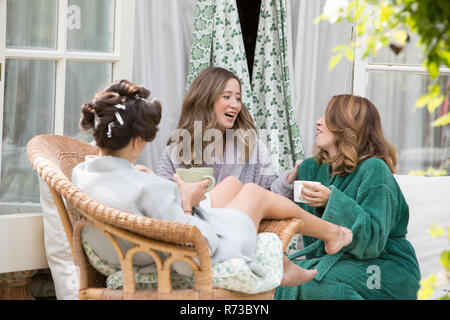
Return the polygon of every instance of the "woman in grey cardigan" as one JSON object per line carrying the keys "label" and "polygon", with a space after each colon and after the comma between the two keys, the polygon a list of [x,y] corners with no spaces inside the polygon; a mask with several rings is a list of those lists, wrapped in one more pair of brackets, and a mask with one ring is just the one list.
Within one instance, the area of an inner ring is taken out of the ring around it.
{"label": "woman in grey cardigan", "polygon": [[219,67],[210,67],[203,70],[194,80],[190,86],[184,98],[181,114],[177,128],[173,133],[160,159],[157,172],[159,176],[172,180],[177,168],[186,168],[194,166],[212,167],[214,171],[214,177],[217,182],[223,181],[226,177],[231,176],[237,177],[242,183],[255,183],[264,188],[293,199],[293,183],[297,175],[298,162],[293,170],[284,172],[278,179],[271,161],[271,156],[264,143],[257,138],[256,129],[254,122],[246,106],[241,102],[241,84],[239,78],[227,70]]}
{"label": "woman in grey cardigan", "polygon": [[[143,215],[153,218],[189,223],[197,226],[205,237],[209,245],[213,264],[232,258],[243,258],[255,273],[262,275],[262,271],[254,261],[256,233],[262,219],[283,219],[295,217],[304,220],[303,233],[325,240],[327,253],[334,254],[351,242],[352,235],[351,231],[320,219],[306,212],[289,199],[252,184],[243,185],[235,178],[226,179],[210,192],[215,194],[223,189],[237,188],[237,193],[231,195],[223,194],[219,206],[212,196],[211,208],[205,209],[197,207],[203,198],[208,184],[208,180],[195,183],[185,183],[175,174],[175,183],[153,174],[134,169],[132,164],[141,153],[146,143],[152,141],[156,135],[161,116],[161,104],[156,100],[146,100],[150,93],[147,89],[133,84],[125,79],[112,84],[97,94],[92,101],[83,105],[80,124],[83,129],[93,129],[93,134],[99,150],[99,156],[89,156],[73,169],[72,180],[75,185],[89,196],[108,206],[139,215]],[[281,285],[294,286],[310,280],[315,276],[316,270],[302,269],[284,257],[284,272]],[[98,256],[114,264],[111,257],[110,246],[102,242],[101,233],[94,229],[84,228],[82,238],[90,244]],[[151,262],[142,260],[134,263],[141,266]],[[121,245],[126,250],[130,244],[121,240]]]}

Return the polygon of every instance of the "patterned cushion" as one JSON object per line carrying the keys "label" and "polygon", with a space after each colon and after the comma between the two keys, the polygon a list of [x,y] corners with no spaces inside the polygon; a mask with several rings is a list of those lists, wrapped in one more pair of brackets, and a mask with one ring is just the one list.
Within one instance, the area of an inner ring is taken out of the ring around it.
{"label": "patterned cushion", "polygon": [[97,255],[93,249],[86,241],[82,240],[83,247],[86,255],[91,265],[98,271],[102,274],[106,276],[109,276],[117,272],[118,268],[114,265],[110,264],[108,261],[104,260],[97,256]]}
{"label": "patterned cushion", "polygon": [[[283,260],[282,243],[276,234],[272,233],[259,233],[257,239],[255,257],[255,262],[265,269],[266,273],[266,277],[259,277],[253,273],[243,259],[234,258],[212,265],[212,277],[213,287],[226,289],[254,294],[270,290],[276,287],[280,284],[283,272]],[[111,289],[119,289],[123,286],[122,276],[122,272],[116,267],[108,263],[97,256],[92,248],[83,240],[83,245],[89,261],[99,272],[107,276],[107,287]],[[137,289],[157,289],[157,273],[147,274],[139,273],[135,268],[135,279]],[[194,276],[185,276],[172,272],[171,277],[172,285],[174,289],[191,289],[194,285]]]}
{"label": "patterned cushion", "polygon": [[276,234],[272,233],[260,233],[257,237],[255,256],[255,262],[261,266],[266,270],[266,277],[260,278],[251,271],[246,263],[241,259],[230,259],[212,266],[212,275],[213,287],[226,289],[254,294],[270,290],[278,286],[281,281],[283,273],[283,260],[282,243]]}
{"label": "patterned cushion", "polygon": [[299,245],[299,241],[302,241],[301,236],[301,235],[297,233],[297,234],[294,235],[286,248],[285,253],[286,256],[289,256],[294,253],[301,249],[302,249]]}

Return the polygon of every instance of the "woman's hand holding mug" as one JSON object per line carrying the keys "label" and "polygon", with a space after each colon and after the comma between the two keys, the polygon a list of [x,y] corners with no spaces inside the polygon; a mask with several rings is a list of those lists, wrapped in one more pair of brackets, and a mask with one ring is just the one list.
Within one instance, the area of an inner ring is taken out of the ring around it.
{"label": "woman's hand holding mug", "polygon": [[192,214],[192,208],[198,206],[200,202],[206,198],[205,194],[211,181],[207,179],[197,182],[184,182],[178,174],[174,174],[173,179],[177,185],[179,189],[183,210],[187,213]]}
{"label": "woman's hand holding mug", "polygon": [[307,206],[316,207],[326,207],[331,191],[329,188],[315,181],[301,181],[302,188],[300,194],[303,201],[309,205]]}

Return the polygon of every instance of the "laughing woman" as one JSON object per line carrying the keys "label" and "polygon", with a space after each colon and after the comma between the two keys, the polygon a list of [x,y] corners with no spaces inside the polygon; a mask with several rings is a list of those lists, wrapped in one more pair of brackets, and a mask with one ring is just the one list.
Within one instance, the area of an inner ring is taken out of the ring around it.
{"label": "laughing woman", "polygon": [[[239,78],[228,70],[218,67],[210,67],[205,69],[194,79],[185,96],[178,125],[160,159],[158,170],[159,175],[172,181],[177,168],[188,168],[197,166],[206,167],[212,167],[215,180],[219,183],[229,176],[237,177],[241,183],[255,183],[264,188],[292,199],[293,195],[293,182],[296,177],[298,165],[291,170],[285,172],[278,178],[272,165],[271,156],[263,142],[257,139],[256,127],[249,111],[241,99],[241,84]],[[235,190],[227,188],[219,193],[227,193],[227,197],[234,197]],[[183,135],[182,143],[177,139]],[[182,152],[178,147],[183,146]]]}
{"label": "laughing woman", "polygon": [[[374,105],[367,99],[351,95],[340,95],[332,98],[328,104],[324,117],[318,118],[315,144],[318,150],[314,158],[305,159],[298,169],[298,180],[320,181],[321,185],[306,185],[302,190],[302,197],[310,203],[299,205],[309,212],[327,221],[347,227],[353,231],[353,242],[336,255],[326,255],[322,241],[308,236],[303,236],[305,249],[289,257],[302,268],[315,268],[319,271],[314,280],[294,288],[281,287],[277,289],[276,299],[416,299],[416,293],[419,287],[420,273],[414,249],[406,239],[409,214],[408,206],[393,175],[397,163],[394,149],[383,136],[379,114]],[[294,259],[306,254],[307,259],[296,261]]]}

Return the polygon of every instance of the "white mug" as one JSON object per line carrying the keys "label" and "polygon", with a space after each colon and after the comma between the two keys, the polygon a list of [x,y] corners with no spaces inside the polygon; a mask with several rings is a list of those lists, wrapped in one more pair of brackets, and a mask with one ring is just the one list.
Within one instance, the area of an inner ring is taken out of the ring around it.
{"label": "white mug", "polygon": [[302,198],[301,193],[303,186],[302,182],[307,182],[314,185],[321,185],[321,183],[317,181],[295,180],[297,181],[294,181],[294,202],[309,203],[309,202]]}

